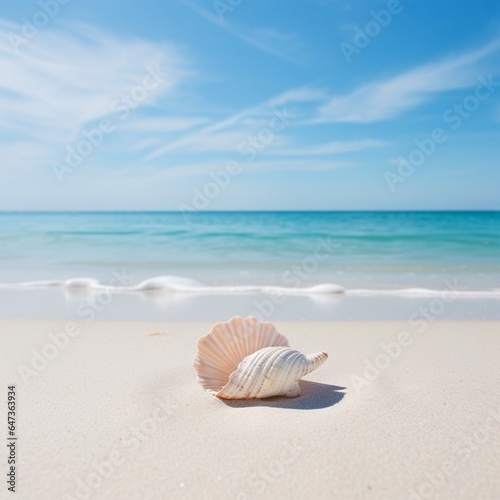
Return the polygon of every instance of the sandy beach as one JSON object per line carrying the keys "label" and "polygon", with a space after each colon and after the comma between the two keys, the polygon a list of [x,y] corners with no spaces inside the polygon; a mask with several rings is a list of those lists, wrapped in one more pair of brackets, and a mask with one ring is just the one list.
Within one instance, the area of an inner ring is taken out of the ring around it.
{"label": "sandy beach", "polygon": [[[7,385],[16,384],[17,481],[16,499],[270,499],[349,498],[390,499],[450,498],[491,499],[500,497],[500,387],[498,322],[436,321],[416,329],[405,322],[276,322],[278,329],[288,337],[292,346],[304,352],[328,351],[330,359],[302,382],[303,395],[294,399],[279,398],[232,402],[210,396],[198,385],[192,365],[198,338],[209,332],[212,322],[141,322],[97,321],[87,324],[68,321],[2,320],[0,379]],[[7,456],[3,452],[0,461],[5,471]],[[10,498],[4,487],[1,498]]]}
{"label": "sandy beach", "polygon": [[370,3],[347,0],[278,1],[202,0],[121,2],[34,0],[2,3],[0,20],[0,306],[0,500],[500,500],[500,11],[500,2],[384,0]]}

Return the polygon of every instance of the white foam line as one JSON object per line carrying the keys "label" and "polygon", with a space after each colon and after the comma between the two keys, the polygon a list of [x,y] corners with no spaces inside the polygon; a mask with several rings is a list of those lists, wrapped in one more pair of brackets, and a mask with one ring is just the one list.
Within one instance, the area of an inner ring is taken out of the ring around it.
{"label": "white foam line", "polygon": [[344,293],[344,288],[335,284],[324,284],[301,288],[292,288],[276,286],[244,285],[214,286],[206,286],[194,280],[175,276],[162,276],[143,281],[135,285],[127,286],[106,285],[93,278],[74,278],[66,280],[51,280],[33,281],[18,283],[1,283],[0,288],[8,289],[19,288],[53,288],[99,290],[118,292],[144,292],[159,291],[185,293],[206,294],[245,293],[277,293],[289,295],[302,295]]}
{"label": "white foam line", "polygon": [[135,285],[126,286],[106,285],[93,278],[74,278],[66,280],[51,280],[33,281],[18,283],[0,283],[0,288],[4,289],[35,288],[59,288],[71,290],[106,291],[117,293],[130,293],[165,292],[204,295],[209,294],[254,294],[259,293],[289,295],[324,295],[375,296],[424,297],[445,297],[454,296],[464,298],[500,298],[500,289],[484,290],[461,290],[445,289],[441,290],[420,288],[392,289],[353,289],[347,290],[338,284],[328,283],[303,288],[260,285],[242,285],[206,286],[193,279],[175,276],[161,276],[145,280]]}
{"label": "white foam line", "polygon": [[389,296],[412,297],[445,297],[454,296],[464,298],[471,298],[492,297],[490,298],[500,297],[500,289],[486,290],[456,290],[447,288],[442,290],[418,288],[408,288],[406,289],[356,289],[346,290],[345,294],[351,296]]}

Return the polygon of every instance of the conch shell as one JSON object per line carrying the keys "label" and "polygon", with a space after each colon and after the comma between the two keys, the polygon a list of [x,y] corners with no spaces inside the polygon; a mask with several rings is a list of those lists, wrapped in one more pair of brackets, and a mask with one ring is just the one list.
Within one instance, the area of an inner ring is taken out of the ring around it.
{"label": "conch shell", "polygon": [[233,317],[230,321],[215,324],[209,334],[199,339],[198,352],[193,363],[198,375],[197,380],[207,392],[224,399],[242,399],[265,398],[275,396],[296,397],[300,395],[299,379],[317,368],[327,359],[328,355],[324,352],[306,355],[289,347],[287,339],[277,331],[273,324],[259,321],[256,317]]}

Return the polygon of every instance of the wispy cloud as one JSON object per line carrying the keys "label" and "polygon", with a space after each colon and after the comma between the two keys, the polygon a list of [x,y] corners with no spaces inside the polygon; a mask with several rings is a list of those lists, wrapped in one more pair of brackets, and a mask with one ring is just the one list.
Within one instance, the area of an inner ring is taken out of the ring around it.
{"label": "wispy cloud", "polygon": [[53,147],[55,155],[78,135],[83,127],[113,113],[113,104],[125,98],[142,81],[149,70],[161,72],[161,83],[141,99],[134,101],[134,109],[154,106],[159,98],[167,94],[189,75],[177,47],[143,41],[121,39],[79,23],[62,25],[56,30],[49,28],[40,31],[35,39],[16,52],[6,41],[13,30],[19,32],[21,28],[13,23],[2,21],[0,25],[0,36],[4,41],[0,48],[0,130],[10,135],[9,142],[17,136],[25,149],[31,150],[33,154],[25,153],[26,159],[35,158],[41,147],[46,153],[48,147]]}
{"label": "wispy cloud", "polygon": [[[437,93],[468,87],[475,84],[482,68],[480,64],[499,49],[499,42],[495,41],[477,50],[446,58],[434,63],[422,65],[388,79],[364,85],[345,95],[331,97],[324,88],[301,87],[287,90],[256,105],[242,110],[226,118],[216,121],[154,149],[146,155],[144,161],[150,161],[163,155],[177,151],[217,151],[221,153],[236,151],[240,141],[264,127],[272,114],[273,109],[283,107],[292,111],[296,117],[293,125],[300,126],[336,122],[368,123],[387,120],[428,101]],[[279,147],[292,142],[285,137],[279,137],[273,147],[266,151],[274,155],[289,156],[293,155],[314,157],[353,152],[387,146],[386,142],[373,139],[338,141],[304,147]],[[314,107],[319,105],[318,112],[314,115]]]}
{"label": "wispy cloud", "polygon": [[500,40],[496,40],[476,50],[454,57],[449,57],[437,62],[420,66],[389,79],[377,81],[364,85],[345,95],[331,97],[328,102],[320,107],[316,122],[340,122],[367,123],[385,120],[393,118],[410,109],[429,101],[434,95],[440,92],[470,87],[476,83],[484,68],[480,67],[478,63],[499,50],[500,46]]}
{"label": "wispy cloud", "polygon": [[299,38],[296,34],[284,33],[274,29],[258,27],[252,27],[226,20],[222,20],[216,15],[214,10],[209,10],[194,0],[184,0],[184,3],[203,18],[248,44],[262,51],[287,61],[297,63],[299,55],[302,50],[302,45]]}
{"label": "wispy cloud", "polygon": [[[279,171],[285,172],[290,171],[328,171],[340,168],[357,166],[356,162],[339,160],[311,159],[264,159],[242,164],[242,169],[247,173],[253,173]],[[215,172],[217,172],[224,168],[224,162],[211,160],[209,161],[175,164],[167,169],[157,170],[151,177],[154,182],[163,182],[170,179],[184,177],[192,178],[199,175],[202,183],[203,176]]]}
{"label": "wispy cloud", "polygon": [[173,117],[163,116],[158,117],[139,117],[134,119],[128,120],[123,124],[122,129],[144,132],[156,132],[160,133],[165,132],[176,132],[185,131],[207,122],[208,118],[196,117],[187,117],[177,116]]}
{"label": "wispy cloud", "polygon": [[[263,127],[267,125],[275,112],[284,110],[290,112],[296,116],[296,111],[292,111],[292,106],[319,101],[324,99],[326,95],[325,90],[306,87],[298,87],[281,93],[256,105],[244,109],[226,118],[214,122],[196,131],[170,142],[151,152],[143,160],[148,161],[175,150],[183,150],[187,148],[192,148],[199,151],[208,146],[210,150],[217,149],[210,146],[210,138],[224,151],[236,151],[239,144],[246,136],[257,133]],[[215,132],[227,130],[231,135],[215,135]]]}
{"label": "wispy cloud", "polygon": [[335,141],[324,144],[309,146],[301,148],[291,148],[274,150],[273,153],[282,155],[305,156],[331,155],[361,151],[369,149],[384,147],[388,144],[383,141],[371,139],[366,139],[362,140],[342,141]]}

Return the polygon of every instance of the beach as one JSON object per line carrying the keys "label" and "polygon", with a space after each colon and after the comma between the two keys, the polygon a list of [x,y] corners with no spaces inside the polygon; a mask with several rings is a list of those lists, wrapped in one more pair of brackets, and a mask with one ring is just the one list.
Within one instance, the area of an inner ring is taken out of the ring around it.
{"label": "beach", "polygon": [[498,360],[500,356],[499,322],[475,321],[432,321],[411,326],[407,321],[278,321],[275,326],[290,340],[290,345],[306,353],[328,351],[329,361],[303,379],[301,397],[246,401],[223,401],[205,392],[197,382],[192,364],[198,339],[209,332],[213,322],[26,320],[1,320],[2,352],[7,353],[1,366],[0,379],[16,385],[17,419],[17,498],[171,499],[336,498],[497,498],[500,494],[500,409]]}
{"label": "beach", "polygon": [[123,2],[38,0],[3,3],[0,18],[0,297],[0,500],[500,500],[500,146],[500,2],[386,0],[368,3],[343,0]]}
{"label": "beach", "polygon": [[[20,499],[170,499],[409,499],[447,498],[488,499],[500,497],[500,369],[500,285],[498,213],[199,213],[187,222],[182,213],[115,213],[1,213],[0,294],[0,372],[6,404],[5,451],[0,457],[2,469],[8,471],[2,495],[12,486]],[[301,381],[302,395],[296,398],[226,401],[206,393],[197,381],[193,363],[199,338],[209,333],[212,325],[237,315],[273,322],[293,347],[305,354],[326,351],[330,358]]]}

